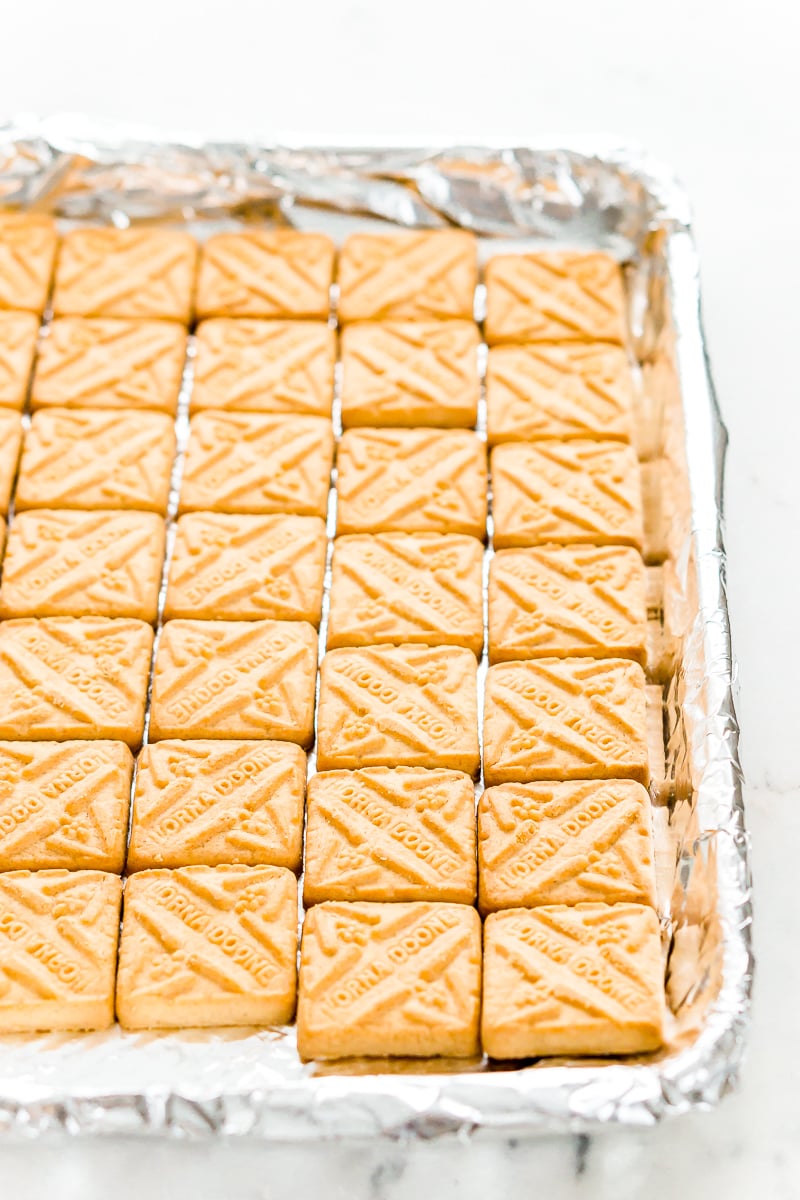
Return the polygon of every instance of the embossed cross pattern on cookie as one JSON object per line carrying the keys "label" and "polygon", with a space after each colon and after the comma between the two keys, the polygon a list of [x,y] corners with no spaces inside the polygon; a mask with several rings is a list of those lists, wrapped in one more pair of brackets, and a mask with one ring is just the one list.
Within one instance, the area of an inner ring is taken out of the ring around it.
{"label": "embossed cross pattern on cookie", "polygon": [[0,309],[26,310],[41,315],[47,300],[56,252],[57,238],[55,223],[50,217],[40,214],[1,212],[0,217]]}
{"label": "embossed cross pattern on cookie", "polygon": [[39,328],[38,318],[33,313],[0,311],[0,411],[4,408],[21,411],[24,405],[30,372],[34,356]]}
{"label": "embossed cross pattern on cookie", "polygon": [[324,235],[285,229],[217,235],[207,240],[202,248],[198,283],[197,308],[199,317],[220,316],[274,318],[326,318],[329,310],[329,295],[333,272],[334,243]]}
{"label": "embossed cross pattern on cookie", "polygon": [[472,235],[459,231],[438,231],[387,235],[355,234],[346,241],[341,251],[338,276],[340,289],[338,316],[343,323],[359,320],[472,318],[474,293],[477,280],[476,245]]}

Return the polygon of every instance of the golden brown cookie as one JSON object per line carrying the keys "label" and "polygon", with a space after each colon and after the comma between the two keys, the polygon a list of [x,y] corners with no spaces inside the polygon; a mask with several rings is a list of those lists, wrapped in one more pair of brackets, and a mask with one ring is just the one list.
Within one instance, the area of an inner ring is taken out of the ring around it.
{"label": "golden brown cookie", "polygon": [[139,756],[131,833],[127,862],[128,873],[150,868],[235,863],[250,865],[266,864],[299,870],[302,856],[303,816],[307,756],[299,746],[286,742],[254,741],[168,740],[144,746]]}
{"label": "golden brown cookie", "polygon": [[488,442],[490,446],[505,441],[582,438],[631,441],[633,436],[633,383],[630,365],[623,348],[607,343],[564,342],[560,344],[543,344],[495,347],[489,351],[486,384]]}
{"label": "golden brown cookie", "polygon": [[481,926],[477,911],[464,905],[433,903],[334,903],[319,904],[306,915],[302,938],[297,1024],[298,1051],[304,1059],[327,1059],[354,1056],[468,1057],[477,1054],[481,975]]}
{"label": "golden brown cookie", "polygon": [[340,291],[338,309],[339,320],[343,323],[361,320],[423,320],[453,318],[472,319],[477,275],[476,243],[472,234],[456,230],[377,234],[354,234],[347,239],[341,251],[338,278]]}
{"label": "golden brown cookie", "polygon": [[122,740],[135,748],[142,740],[145,702],[154,630],[141,620],[55,617],[40,620],[30,619],[9,620],[0,624],[0,738],[12,740],[67,740],[76,738]]}
{"label": "golden brown cookie", "polygon": [[333,329],[321,321],[277,321],[220,318],[201,322],[197,332],[197,346],[191,402],[192,412],[207,409],[316,415],[330,418],[333,395],[336,354],[336,335]]}
{"label": "golden brown cookie", "polygon": [[489,654],[491,663],[543,657],[591,656],[595,658],[629,657],[645,665],[647,632],[646,571],[639,552],[631,547],[601,546],[551,546],[499,551],[490,562],[489,587]]}
{"label": "golden brown cookie", "polygon": [[17,413],[0,409],[0,514],[7,515],[22,444],[22,426],[20,417]]}
{"label": "golden brown cookie", "polygon": [[642,494],[639,464],[632,446],[616,442],[576,440],[564,442],[510,443],[497,446],[491,453],[495,547],[532,546],[551,542],[567,544],[622,544],[641,548],[643,540]]}
{"label": "golden brown cookie", "polygon": [[477,725],[476,664],[474,655],[460,647],[389,646],[366,649],[341,649],[328,652],[321,665],[317,741],[317,763],[319,770],[352,769],[367,766],[413,766],[449,768],[476,775],[480,762]]}
{"label": "golden brown cookie", "polygon": [[15,505],[19,511],[37,508],[95,510],[126,509],[166,513],[170,476],[175,450],[174,422],[166,414],[157,412],[69,410],[53,409],[34,413],[30,430],[25,438]]}
{"label": "golden brown cookie", "polygon": [[282,512],[322,517],[326,515],[334,442],[331,422],[320,417],[206,412],[193,417],[180,495],[180,512],[203,511],[261,514]]}
{"label": "golden brown cookie", "polygon": [[309,780],[304,883],[304,900],[307,905],[327,900],[408,901],[448,901],[473,904],[476,890],[474,784],[468,775],[453,771],[403,767],[378,767],[350,772],[341,771],[317,773]]}
{"label": "golden brown cookie", "polygon": [[641,784],[629,779],[597,782],[507,784],[486,789],[479,802],[479,843],[480,908],[484,912],[517,907],[533,907],[544,904],[575,904],[588,901],[656,903],[650,797]]}
{"label": "golden brown cookie", "polygon": [[490,667],[487,674],[484,733],[484,767],[486,784],[551,780],[631,778],[647,785],[649,774],[646,738],[645,678],[640,664],[620,659],[597,660],[569,658],[503,663]]}
{"label": "golden brown cookie", "polygon": [[482,540],[485,535],[486,511],[486,447],[475,433],[463,430],[401,429],[355,429],[346,431],[340,441],[337,459],[338,476],[337,533],[423,532],[467,534]]}
{"label": "golden brown cookie", "polygon": [[24,310],[42,315],[49,293],[58,239],[55,224],[51,217],[41,214],[0,212],[0,309]]}
{"label": "golden brown cookie", "polygon": [[327,647],[412,643],[463,645],[480,655],[483,643],[482,606],[482,575],[483,545],[472,537],[457,535],[391,533],[387,534],[345,536],[336,540],[333,560]]}
{"label": "golden brown cookie", "polygon": [[133,760],[129,747],[120,742],[0,742],[0,871],[53,868],[100,870],[121,873],[124,865]]}
{"label": "golden brown cookie", "polygon": [[206,1026],[287,1024],[293,1017],[296,996],[297,884],[291,872],[277,867],[224,865],[215,867],[191,866],[176,870],[152,870],[133,875],[126,881],[116,998],[117,1016],[125,1028],[172,1028]]}
{"label": "golden brown cookie", "polygon": [[335,249],[333,242],[325,235],[286,229],[269,229],[216,235],[202,245],[197,295],[197,317],[328,318]]}
{"label": "golden brown cookie", "polygon": [[119,876],[95,871],[48,870],[35,872],[17,871],[0,875],[0,1031],[5,1032],[105,1029],[114,1023],[114,991],[122,884]]}
{"label": "golden brown cookie", "polygon": [[153,680],[150,740],[170,738],[271,738],[292,741],[308,747],[313,737],[314,703],[317,656],[317,634],[306,622],[255,621],[245,622],[174,620],[166,623],[157,650]]}
{"label": "golden brown cookie", "polygon": [[56,407],[83,409],[153,409],[175,414],[185,361],[187,337],[184,329],[175,323],[155,320],[126,320],[115,318],[63,317],[54,321],[41,344],[32,388],[31,405],[33,409]]}
{"label": "golden brown cookie", "polygon": [[164,552],[164,521],[158,514],[140,512],[97,512],[42,510],[17,513],[11,528],[0,587],[0,614],[4,617],[102,616],[107,617],[132,617],[155,623]]}
{"label": "golden brown cookie", "polygon": [[0,409],[9,409],[21,412],[25,404],[34,358],[39,330],[39,319],[34,313],[5,311],[0,306]]}
{"label": "golden brown cookie", "polygon": [[56,268],[53,306],[56,317],[67,315],[135,319],[161,318],[187,324],[191,322],[197,259],[197,243],[188,233],[141,227],[124,229],[91,227],[75,229],[63,236]]}
{"label": "golden brown cookie", "polygon": [[325,524],[319,517],[235,515],[203,512],[183,515],[179,520],[171,563],[164,619],[179,617],[219,620],[251,620],[265,618],[308,621],[319,626],[327,548]]}
{"label": "golden brown cookie", "polygon": [[380,323],[360,322],[345,328],[342,335],[342,421],[344,426],[406,426],[471,427],[475,425],[480,388],[478,361],[479,329],[472,321],[451,320],[426,322],[399,321]]}
{"label": "golden brown cookie", "polygon": [[626,338],[625,292],[620,265],[607,254],[595,251],[546,251],[527,255],[502,255],[489,259],[486,269],[487,310],[485,324],[486,338],[490,345],[502,342],[526,342],[607,341],[624,345]]}
{"label": "golden brown cookie", "polygon": [[663,1042],[665,1009],[662,962],[658,918],[651,908],[635,904],[581,904],[572,908],[556,905],[527,910],[515,909],[488,916],[485,931],[482,1037],[484,1049],[492,1058],[515,1059],[554,1055],[585,1055],[590,1057],[648,1052],[657,1049]]}

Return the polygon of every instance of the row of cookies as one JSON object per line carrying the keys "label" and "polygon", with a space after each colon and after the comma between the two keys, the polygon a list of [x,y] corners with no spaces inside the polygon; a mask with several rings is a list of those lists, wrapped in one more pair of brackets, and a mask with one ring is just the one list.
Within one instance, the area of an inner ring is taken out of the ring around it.
{"label": "row of cookies", "polygon": [[[0,741],[0,870],[93,869],[122,874],[163,867],[267,864],[304,872],[303,898],[306,906],[328,900],[440,900],[474,904],[477,892],[474,792],[471,776],[453,769],[387,766],[319,772],[309,779],[306,805],[306,759],[298,745],[278,741],[193,739],[150,743],[138,755],[127,855],[133,756],[125,743],[110,741]],[[477,834],[480,909],[485,913],[509,907],[597,900],[654,903],[653,856],[648,798],[642,784],[629,780],[503,784],[485,789],[479,802]],[[307,817],[303,860],[304,804]]]}
{"label": "row of cookies", "polygon": [[[556,906],[491,914],[484,928],[474,908],[446,903],[324,903],[306,915],[297,980],[297,887],[294,875],[282,868],[221,866],[148,871],[126,880],[120,932],[121,879],[94,871],[9,872],[0,876],[0,932],[5,950],[7,987],[0,997],[0,1031],[106,1028],[115,1017],[128,1029],[287,1024],[297,1011],[297,1047],[304,1058],[329,1059],[355,1055],[472,1057],[484,1050],[496,1059],[556,1054],[620,1054],[657,1048],[662,1038],[664,1007],[657,919],[651,909],[636,904]],[[527,968],[531,981],[523,997],[519,995],[519,963]]]}
{"label": "row of cookies", "polygon": [[[265,412],[331,417],[338,341],[333,327],[324,322],[217,318],[200,322],[193,342],[191,380],[183,380],[188,344],[187,331],[171,322],[106,318],[61,317],[50,322],[39,340],[39,319],[31,313],[0,311],[0,408],[21,411],[29,394],[31,411],[50,408],[152,410],[175,414],[182,384],[190,385],[189,411]],[[474,322],[454,320],[430,322],[359,322],[341,331],[340,413],[343,426],[474,427],[478,419],[480,388],[480,331]],[[613,344],[573,343],[491,347],[486,360],[485,383],[488,442],[582,437],[630,442],[634,437],[631,373],[624,349]]]}
{"label": "row of cookies", "polygon": [[[196,318],[326,319],[332,311],[332,284],[336,278],[335,309],[340,325],[365,320],[473,319],[478,273],[476,238],[458,230],[351,235],[338,253],[331,239],[322,234],[275,229],[216,234],[200,245],[186,232],[147,228],[81,227],[59,237],[53,220],[41,214],[0,213],[0,309],[43,313],[48,305],[56,317],[71,316],[171,320],[187,326]],[[600,252],[546,251],[536,254],[495,256],[485,269],[487,342],[607,342],[623,345],[626,337],[624,288],[616,262]]]}

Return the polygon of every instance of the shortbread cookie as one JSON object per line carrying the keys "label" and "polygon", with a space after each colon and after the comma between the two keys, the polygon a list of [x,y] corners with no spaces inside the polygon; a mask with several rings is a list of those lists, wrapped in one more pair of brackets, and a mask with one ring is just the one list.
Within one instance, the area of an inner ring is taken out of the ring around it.
{"label": "shortbread cookie", "polygon": [[179,520],[171,563],[164,619],[177,617],[219,620],[251,620],[265,618],[308,621],[317,626],[320,620],[327,547],[325,524],[319,517],[234,515],[203,512],[183,515]]}
{"label": "shortbread cookie", "polygon": [[48,216],[30,213],[0,213],[0,309],[24,310],[42,315],[48,298],[58,239],[54,221]]}
{"label": "shortbread cookie", "polygon": [[553,904],[575,904],[588,901],[656,903],[650,798],[642,785],[630,779],[598,782],[507,784],[486,789],[479,802],[479,844],[480,906],[482,911]]}
{"label": "shortbread cookie", "polygon": [[643,538],[641,472],[632,446],[610,441],[573,440],[499,445],[491,453],[495,547],[532,546],[548,543],[621,544],[642,548]]}
{"label": "shortbread cookie", "polygon": [[404,426],[471,427],[475,425],[480,388],[477,357],[480,338],[478,327],[471,321],[452,320],[427,322],[362,322],[345,328],[342,337],[342,421],[344,426]]}
{"label": "shortbread cookie", "polygon": [[56,269],[53,306],[56,317],[67,315],[142,319],[153,318],[170,319],[187,325],[191,320],[197,259],[197,243],[188,233],[141,227],[124,229],[92,227],[75,229],[63,237]]}
{"label": "shortbread cookie", "polygon": [[483,545],[474,538],[460,535],[417,534],[390,534],[345,536],[336,540],[333,559],[328,630],[328,647],[410,643],[463,645],[480,655],[483,643],[482,606],[482,573]]}
{"label": "shortbread cookie", "polygon": [[417,532],[460,533],[484,539],[486,518],[486,447],[475,433],[462,430],[402,429],[353,429],[344,433],[338,448],[337,533]]}
{"label": "shortbread cookie", "polygon": [[314,700],[317,657],[317,634],[306,622],[255,621],[241,622],[174,620],[165,624],[157,651],[153,680],[150,736],[153,741],[168,738],[271,738],[292,741],[308,747],[313,737]]}
{"label": "shortbread cookie", "polygon": [[486,385],[488,441],[490,445],[506,441],[536,441],[542,439],[586,438],[631,441],[633,437],[633,384],[631,370],[625,351],[620,347],[606,343],[566,343],[495,347],[489,352]]}
{"label": "shortbread cookie", "polygon": [[653,909],[637,904],[581,904],[573,908],[556,905],[527,910],[515,909],[490,915],[485,924],[485,939],[482,1035],[484,1050],[493,1058],[516,1059],[553,1055],[618,1055],[653,1051],[662,1044],[665,1012],[663,972],[658,919]]}
{"label": "shortbread cookie", "polygon": [[7,515],[22,444],[22,426],[20,416],[16,413],[0,409],[0,515]]}
{"label": "shortbread cookie", "polygon": [[297,1021],[297,1047],[303,1059],[328,1059],[354,1056],[469,1057],[479,1052],[478,1034],[481,980],[481,926],[477,911],[464,905],[441,903],[332,903],[317,905],[306,915],[302,942]]}
{"label": "shortbread cookie", "polygon": [[129,873],[149,868],[233,863],[252,865],[266,864],[300,870],[302,851],[306,756],[300,747],[287,742],[194,740],[190,741],[164,741],[145,746],[139,756],[127,868]]}
{"label": "shortbread cookie", "polygon": [[122,884],[119,876],[95,871],[44,870],[35,872],[16,871],[0,875],[0,1030],[4,1032],[105,1029],[114,1023],[114,991]]}
{"label": "shortbread cookie", "polygon": [[152,870],[133,875],[126,881],[116,1000],[119,1024],[127,1028],[172,1028],[206,1026],[286,1024],[293,1018],[296,997],[297,883],[291,872],[278,867],[225,865],[215,867],[191,866],[176,870]]}
{"label": "shortbread cookie", "polygon": [[36,412],[25,440],[15,504],[19,510],[39,508],[92,510],[130,509],[166,513],[170,475],[175,451],[174,423],[166,414],[153,412],[75,410],[53,409]]}
{"label": "shortbread cookie", "polygon": [[286,229],[269,229],[221,234],[208,239],[202,247],[197,294],[197,317],[328,318],[335,249],[333,242],[325,235]]}
{"label": "shortbread cookie", "polygon": [[100,870],[121,873],[124,865],[133,760],[129,747],[120,742],[0,742],[0,871],[52,868]]}
{"label": "shortbread cookie", "polygon": [[502,342],[528,342],[605,341],[622,344],[626,341],[625,297],[622,273],[619,264],[607,254],[595,251],[549,251],[532,254],[497,256],[489,260],[486,269],[487,308],[485,326],[487,341],[491,344]]}
{"label": "shortbread cookie", "polygon": [[127,320],[112,318],[63,317],[54,321],[41,345],[31,395],[31,408],[152,409],[175,414],[183,374],[187,338],[185,330],[175,323],[155,320]]}
{"label": "shortbread cookie", "polygon": [[486,688],[484,735],[484,768],[486,784],[551,780],[630,778],[647,785],[649,776],[646,728],[645,679],[641,666],[633,661],[570,658],[496,664],[488,669]]}
{"label": "shortbread cookie", "polygon": [[403,646],[331,650],[322,661],[317,736],[317,763],[319,770],[348,769],[371,766],[412,766],[449,768],[476,775],[480,762],[477,725],[476,659],[468,650],[456,647]]}
{"label": "shortbread cookie", "polygon": [[97,616],[110,617],[132,617],[155,623],[164,552],[164,521],[158,514],[140,512],[91,512],[40,510],[18,513],[11,527],[0,589],[0,615],[7,617]]}
{"label": "shortbread cookie", "polygon": [[153,628],[140,620],[56,617],[39,620],[31,619],[8,620],[0,624],[0,739],[41,740],[98,739],[122,740],[134,748],[142,741],[145,701],[153,639]]}
{"label": "shortbread cookie", "polygon": [[333,397],[336,336],[333,329],[321,321],[275,321],[219,318],[202,322],[197,331],[197,346],[191,402],[192,412],[205,409],[316,415],[330,418]]}
{"label": "shortbread cookie", "polygon": [[640,555],[634,548],[610,546],[551,546],[499,551],[491,561],[489,579],[489,654],[491,663],[543,657],[591,656],[595,658],[629,657],[645,665],[647,633],[646,571]]}
{"label": "shortbread cookie", "polygon": [[4,311],[0,308],[0,409],[9,409],[20,412],[24,407],[35,354],[40,321],[34,313]]}
{"label": "shortbread cookie", "polygon": [[352,772],[340,771],[317,774],[309,781],[304,884],[305,904],[328,900],[409,901],[448,901],[473,904],[476,889],[474,795],[473,780],[461,772],[402,767],[376,767]]}
{"label": "shortbread cookie", "polygon": [[262,514],[282,512],[322,517],[326,516],[334,442],[331,422],[320,417],[208,412],[193,417],[180,494],[180,512],[197,511]]}
{"label": "shortbread cookie", "polygon": [[347,239],[341,251],[338,278],[340,291],[338,309],[339,320],[344,323],[360,320],[421,320],[472,317],[477,276],[476,241],[470,233],[454,230],[377,234],[354,234]]}

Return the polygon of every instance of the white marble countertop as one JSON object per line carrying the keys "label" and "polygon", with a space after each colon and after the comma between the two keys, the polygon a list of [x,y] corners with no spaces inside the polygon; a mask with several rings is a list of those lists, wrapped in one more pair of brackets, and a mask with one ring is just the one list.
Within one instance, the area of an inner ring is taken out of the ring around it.
{"label": "white marble countertop", "polygon": [[795,682],[800,676],[800,643],[794,635],[800,586],[800,472],[800,402],[795,374],[800,266],[797,141],[800,92],[795,60],[800,10],[779,0],[762,0],[755,10],[742,0],[648,6],[633,0],[536,5],[527,0],[462,1],[456,6],[409,0],[400,5],[351,0],[269,6],[256,0],[220,5],[208,0],[140,0],[134,9],[91,0],[41,0],[4,9],[0,113],[73,111],[226,135],[244,131],[366,143],[391,139],[521,143],[543,133],[613,132],[646,146],[677,169],[693,196],[702,259],[706,326],[719,397],[731,434],[726,490],[730,601],[741,683],[739,706],[756,887],[757,988],[753,1037],[741,1090],[718,1109],[653,1131],[626,1131],[595,1139],[327,1147],[265,1147],[239,1144],[55,1143],[0,1148],[0,1197],[18,1200],[49,1195],[64,1199],[184,1197],[269,1200],[284,1196],[387,1200],[545,1196],[664,1200],[707,1196],[791,1198],[800,1195],[800,1050],[794,1033],[800,993],[794,882],[800,845],[800,787]]}

